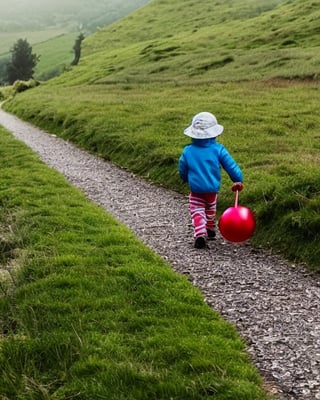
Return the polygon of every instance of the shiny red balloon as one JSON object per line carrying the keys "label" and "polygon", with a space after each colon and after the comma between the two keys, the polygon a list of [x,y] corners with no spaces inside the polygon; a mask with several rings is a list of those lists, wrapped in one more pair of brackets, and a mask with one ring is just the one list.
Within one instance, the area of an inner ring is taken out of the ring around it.
{"label": "shiny red balloon", "polygon": [[218,223],[221,235],[227,240],[231,242],[241,242],[245,241],[250,238],[253,234],[256,226],[255,218],[253,212],[249,208],[241,206],[233,206],[235,207],[230,207],[224,211],[220,218]]}

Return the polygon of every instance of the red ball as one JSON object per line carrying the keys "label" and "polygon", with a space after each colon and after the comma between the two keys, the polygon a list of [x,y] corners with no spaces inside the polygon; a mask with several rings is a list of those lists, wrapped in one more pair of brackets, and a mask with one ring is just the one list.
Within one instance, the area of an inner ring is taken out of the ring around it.
{"label": "red ball", "polygon": [[235,207],[230,207],[224,211],[219,220],[219,227],[221,235],[227,240],[231,242],[241,242],[245,241],[250,238],[253,234],[255,229],[256,224],[254,214],[249,208],[241,206]]}

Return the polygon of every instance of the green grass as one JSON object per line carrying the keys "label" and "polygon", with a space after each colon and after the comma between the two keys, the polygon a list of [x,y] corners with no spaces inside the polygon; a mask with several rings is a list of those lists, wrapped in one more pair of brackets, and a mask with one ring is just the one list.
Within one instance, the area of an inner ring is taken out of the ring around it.
{"label": "green grass", "polygon": [[[189,190],[180,180],[177,170],[178,157],[189,140],[182,133],[194,114],[204,110],[213,112],[226,129],[219,140],[226,145],[243,169],[245,180],[239,203],[252,207],[257,219],[257,227],[252,244],[279,251],[289,259],[305,263],[311,270],[320,271],[320,178],[318,173],[319,159],[319,93],[318,8],[313,0],[280,1],[230,0],[222,2],[203,1],[157,0],[126,18],[101,30],[84,41],[80,65],[41,86],[18,95],[4,105],[8,110],[147,179],[185,193]],[[80,192],[70,187],[61,176],[38,161],[36,156],[2,130],[0,136],[0,263],[8,269],[1,276],[0,327],[0,386],[3,399],[147,399],[265,399],[259,376],[253,367],[235,330],[205,305],[199,292],[184,278],[174,273],[167,264],[139,242],[130,231],[100,209],[87,201]],[[220,213],[234,201],[231,184],[224,173],[218,208]]]}
{"label": "green grass", "polygon": [[73,47],[74,41],[81,31],[87,36],[100,27],[111,23],[134,10],[144,5],[148,0],[120,0],[105,2],[97,1],[93,2],[81,1],[46,1],[30,0],[26,2],[21,2],[17,8],[13,3],[2,8],[0,18],[0,81],[5,81],[5,64],[11,57],[10,50],[18,39],[27,39],[33,48],[33,52],[41,56],[40,60],[35,71],[34,78],[41,80],[46,80],[58,75],[64,70],[65,66],[69,66],[73,58]]}
{"label": "green grass", "polygon": [[79,67],[72,73],[64,76],[57,82],[65,84],[156,81],[168,81],[185,82],[190,80],[205,81],[225,81],[283,77],[288,78],[313,78],[318,76],[320,71],[318,33],[319,8],[310,0],[288,2],[282,1],[232,0],[215,4],[208,0],[200,2],[177,0],[173,1],[156,1],[125,18],[119,22],[106,27],[83,41],[83,57]]}
{"label": "green grass", "polygon": [[32,46],[32,52],[40,57],[35,69],[34,78],[38,80],[46,80],[58,75],[67,67],[70,66],[74,56],[73,46],[78,33],[66,33],[61,30],[51,30],[49,29],[44,31],[10,33],[5,34],[0,32],[1,45],[0,50],[3,49],[4,53],[0,55],[0,61],[9,60],[11,59],[11,53],[8,52],[13,46],[16,41],[20,38],[26,38]]}
{"label": "green grass", "polygon": [[73,33],[64,34],[56,37],[54,39],[33,45],[33,52],[40,56],[40,59],[35,69],[35,78],[38,80],[46,80],[61,73],[64,69],[70,65],[74,57],[74,52],[73,47],[78,33],[73,32]]}
{"label": "green grass", "polygon": [[[292,78],[314,79],[319,76],[320,64],[318,36],[319,32],[318,23],[320,12],[315,2],[308,0],[287,1],[283,0],[231,0],[214,4],[209,0],[202,1],[200,6],[195,0],[158,1],[151,3],[117,22],[100,29],[97,33],[88,37],[82,44],[83,50],[80,66],[72,73],[64,74],[59,82],[69,84],[156,81],[170,81],[187,82],[191,79],[201,81],[225,81],[283,77]],[[66,59],[65,52],[58,60],[54,54],[46,56],[51,63],[53,69],[64,63]],[[45,71],[37,71],[38,77],[48,70],[43,67]],[[47,46],[45,54],[49,54]]]}
{"label": "green grass", "polygon": [[64,34],[66,33],[64,29],[54,28],[45,29],[40,31],[33,31],[11,32],[0,32],[0,57],[9,55],[10,50],[13,46],[16,41],[21,38],[26,39],[32,46],[38,43],[44,42]]}
{"label": "green grass", "polygon": [[85,198],[81,192],[71,187],[60,174],[44,165],[30,149],[1,129],[0,134],[0,227],[1,270],[6,265],[11,267],[9,278],[1,274],[0,317],[0,395],[2,399],[116,399],[182,399],[227,399],[260,400],[267,399],[258,373],[251,364],[243,343],[232,326],[224,321],[205,304],[199,291],[184,277],[177,274],[159,257],[135,238],[132,232]]}
{"label": "green grass", "polygon": [[[227,129],[221,138],[242,167],[245,178],[245,188],[240,200],[255,211],[257,219],[257,229],[251,243],[279,251],[290,260],[304,263],[311,269],[319,271],[320,248],[319,244],[320,226],[319,213],[320,207],[318,165],[319,159],[318,128],[320,123],[318,115],[319,93],[317,77],[320,70],[320,62],[317,42],[319,10],[312,1],[268,2],[233,0],[216,6],[213,14],[211,1],[185,3],[179,0],[173,2],[157,1],[85,39],[80,65],[32,91],[25,92],[6,105],[7,109],[146,178],[186,193],[187,189],[181,182],[177,170],[178,157],[187,140],[181,133],[196,112],[207,110],[213,112]],[[219,213],[233,201],[228,181],[224,180],[219,203]]]}
{"label": "green grass", "polygon": [[[320,247],[319,242],[320,223],[319,216],[320,206],[318,165],[319,161],[318,129],[320,120],[317,110],[320,97],[317,83],[281,82],[248,82],[204,85],[123,84],[68,87],[47,85],[19,95],[8,107],[11,111],[36,124],[80,145],[89,150],[148,179],[184,193],[189,189],[181,182],[177,169],[178,159],[184,145],[190,141],[182,133],[195,113],[205,109],[214,112],[226,130],[218,140],[224,143],[243,169],[245,188],[239,199],[256,213],[257,229],[252,241],[255,245],[272,248],[281,252],[289,259],[306,263],[312,269],[319,270]],[[233,195],[230,190],[231,182],[224,174],[218,207],[220,213],[233,202]]]}

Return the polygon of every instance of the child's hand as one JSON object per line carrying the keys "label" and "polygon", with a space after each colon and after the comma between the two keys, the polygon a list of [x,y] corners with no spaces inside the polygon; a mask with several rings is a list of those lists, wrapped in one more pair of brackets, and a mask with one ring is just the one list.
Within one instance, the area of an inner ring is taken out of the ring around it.
{"label": "child's hand", "polygon": [[240,182],[235,182],[232,186],[232,191],[234,192],[238,191],[242,191],[243,189],[243,184]]}

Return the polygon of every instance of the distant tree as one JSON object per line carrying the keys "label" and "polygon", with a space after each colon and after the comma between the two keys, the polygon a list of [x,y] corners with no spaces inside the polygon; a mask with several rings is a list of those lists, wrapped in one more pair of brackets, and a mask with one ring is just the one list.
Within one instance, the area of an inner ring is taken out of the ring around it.
{"label": "distant tree", "polygon": [[7,66],[7,75],[9,84],[13,84],[17,80],[28,80],[33,77],[34,69],[36,65],[39,60],[39,56],[32,53],[32,48],[26,39],[19,39],[14,45],[11,51],[11,60]]}
{"label": "distant tree", "polygon": [[75,43],[73,47],[74,53],[74,58],[71,64],[72,65],[77,65],[80,59],[81,53],[81,44],[85,37],[82,33],[76,38]]}

